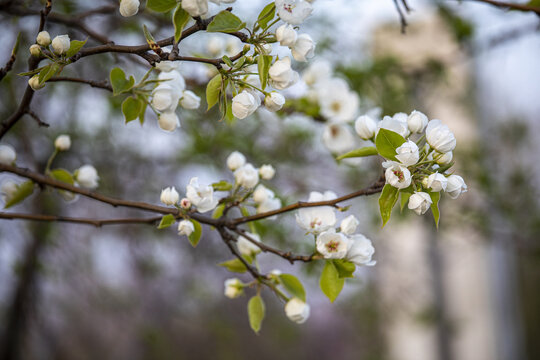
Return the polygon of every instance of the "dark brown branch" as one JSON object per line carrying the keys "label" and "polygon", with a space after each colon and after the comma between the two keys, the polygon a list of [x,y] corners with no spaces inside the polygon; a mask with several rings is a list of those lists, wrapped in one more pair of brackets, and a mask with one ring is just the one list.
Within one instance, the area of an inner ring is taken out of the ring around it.
{"label": "dark brown branch", "polygon": [[46,81],[51,82],[71,82],[87,84],[91,86],[91,87],[104,89],[112,92],[113,90],[111,86],[107,80],[99,81],[89,80],[78,78],[56,76]]}
{"label": "dark brown branch", "polygon": [[15,220],[25,220],[51,222],[64,222],[91,225],[97,227],[108,225],[125,224],[156,224],[161,218],[161,216],[149,218],[130,218],[108,219],[102,219],[80,218],[51,215],[35,214],[14,213],[0,212],[0,219]]}
{"label": "dark brown branch", "polygon": [[372,185],[366,188],[337,198],[332,200],[313,202],[298,202],[281,208],[276,210],[253,215],[234,219],[229,224],[231,227],[248,222],[264,219],[272,216],[281,214],[302,208],[325,206],[332,206],[336,207],[338,203],[361,196],[365,196],[381,192],[385,182],[384,177],[382,177]]}
{"label": "dark brown branch", "polygon": [[263,280],[267,278],[266,276],[261,274],[257,269],[247,262],[232,243],[237,241],[229,232],[228,234],[227,230],[222,226],[217,228],[223,240],[230,250],[233,255],[241,261],[248,271],[254,278]]}
{"label": "dark brown branch", "polygon": [[540,16],[540,7],[523,4],[517,3],[499,1],[489,0],[471,0],[469,1],[473,1],[485,3],[499,8],[506,9],[510,9],[524,11],[531,12],[535,13]]}
{"label": "dark brown branch", "polygon": [[17,36],[15,44],[11,53],[11,55],[6,64],[3,68],[0,68],[0,81],[3,79],[12,68],[16,60],[17,50],[19,44],[20,38],[20,32],[18,36]]}
{"label": "dark brown branch", "polygon": [[47,123],[41,120],[37,114],[31,110],[27,110],[26,113],[27,114],[30,116],[37,122],[38,126],[43,127],[47,127],[51,126]]}
{"label": "dark brown branch", "polygon": [[401,25],[401,30],[402,34],[405,34],[406,32],[406,28],[408,25],[405,15],[402,10],[397,0],[393,0],[394,4],[399,16]]}

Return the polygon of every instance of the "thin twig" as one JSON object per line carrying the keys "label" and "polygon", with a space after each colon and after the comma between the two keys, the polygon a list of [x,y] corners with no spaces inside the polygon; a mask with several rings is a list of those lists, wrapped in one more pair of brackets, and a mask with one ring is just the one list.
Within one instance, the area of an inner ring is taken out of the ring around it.
{"label": "thin twig", "polygon": [[513,9],[515,10],[526,11],[535,13],[540,16],[540,7],[525,4],[508,2],[489,0],[470,0],[468,1],[473,1],[485,3],[499,8]]}
{"label": "thin twig", "polygon": [[41,120],[37,114],[33,111],[29,109],[26,111],[26,115],[27,114],[33,118],[37,122],[38,126],[43,127],[47,127],[51,126],[47,123]]}
{"label": "thin twig", "polygon": [[402,34],[405,34],[406,32],[406,28],[408,25],[405,15],[402,10],[397,0],[393,0],[394,4],[399,16],[401,25],[401,30]]}
{"label": "thin twig", "polygon": [[78,78],[68,77],[56,76],[46,81],[51,82],[71,82],[87,84],[91,86],[91,87],[104,89],[112,92],[113,91],[112,87],[109,83],[109,82],[105,80],[101,81],[97,81]]}
{"label": "thin twig", "polygon": [[91,225],[97,227],[108,225],[125,224],[154,224],[160,220],[161,216],[149,218],[129,218],[107,219],[102,219],[82,218],[59,216],[55,215],[33,214],[16,213],[0,212],[0,218],[10,220],[29,220],[34,221],[57,222],[64,222]]}

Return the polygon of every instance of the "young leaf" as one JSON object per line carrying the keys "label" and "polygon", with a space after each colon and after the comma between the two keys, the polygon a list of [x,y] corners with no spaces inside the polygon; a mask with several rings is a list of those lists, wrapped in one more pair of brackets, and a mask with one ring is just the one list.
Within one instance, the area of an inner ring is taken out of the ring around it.
{"label": "young leaf", "polygon": [[208,106],[207,110],[211,109],[214,105],[218,102],[220,93],[221,92],[222,82],[221,74],[218,74],[212,78],[209,82],[206,89],[206,98]]}
{"label": "young leaf", "polygon": [[237,258],[218,264],[218,266],[221,266],[232,272],[239,273],[243,273],[247,271],[246,266]]}
{"label": "young leaf", "polygon": [[46,66],[40,71],[39,76],[39,84],[43,84],[44,83],[59,72],[61,66],[57,63],[52,63],[47,66]]}
{"label": "young leaf", "polygon": [[165,12],[169,11],[174,8],[177,4],[177,0],[148,0],[147,3],[147,7],[152,10],[158,12]]}
{"label": "young leaf", "polygon": [[199,222],[195,220],[191,219],[190,221],[193,223],[194,227],[194,231],[189,235],[188,239],[192,246],[195,247],[197,246],[201,238],[202,232],[202,228]]}
{"label": "young leaf", "polygon": [[306,298],[305,290],[301,282],[294,276],[290,274],[283,274],[279,275],[279,279],[284,287],[291,295],[300,299],[305,302]]}
{"label": "young leaf", "polygon": [[128,123],[133,120],[137,119],[140,113],[142,106],[142,104],[140,100],[132,97],[127,97],[122,104],[122,111],[125,118],[125,122]]}
{"label": "young leaf", "polygon": [[401,196],[400,199],[400,211],[404,211],[403,210],[407,204],[409,199],[412,194],[413,193],[408,192],[400,191]]}
{"label": "young leaf", "polygon": [[207,28],[207,32],[235,32],[240,30],[245,27],[246,24],[239,18],[235,15],[228,11],[224,10],[217,14],[210,24],[209,24]]}
{"label": "young leaf", "polygon": [[67,183],[73,185],[74,183],[74,179],[71,173],[64,169],[59,168],[51,171],[50,174],[53,178],[59,181]]}
{"label": "young leaf", "polygon": [[234,63],[233,65],[232,61],[229,56],[225,55],[223,55],[222,58],[223,62],[228,66],[232,68],[233,66],[234,68]]}
{"label": "young leaf", "polygon": [[406,140],[399,134],[393,131],[381,128],[378,133],[375,140],[376,148],[380,155],[387,159],[396,161],[396,149],[403,144]]}
{"label": "young leaf", "polygon": [[176,8],[173,15],[173,20],[175,32],[174,36],[175,38],[175,42],[177,42],[181,39],[182,32],[187,23],[189,22],[190,18],[189,14],[182,8],[181,3],[179,3]]}
{"label": "young leaf", "polygon": [[364,147],[362,148],[356,149],[344,154],[337,157],[337,160],[341,160],[346,158],[365,157],[375,155],[379,154],[378,153],[377,149],[374,147]]}
{"label": "young leaf", "polygon": [[431,208],[436,225],[437,229],[439,224],[440,214],[438,205],[440,198],[440,192],[429,192],[432,202]]}
{"label": "young leaf", "polygon": [[158,226],[158,229],[161,229],[169,227],[175,223],[176,222],[176,218],[171,214],[168,214],[163,216]]}
{"label": "young leaf", "polygon": [[390,218],[392,210],[398,198],[399,194],[398,189],[394,187],[387,183],[383,188],[381,195],[379,199],[379,204],[381,216],[383,223],[383,228]]}
{"label": "young leaf", "polygon": [[129,90],[135,84],[135,80],[132,75],[128,81],[124,72],[121,68],[113,68],[110,73],[110,77],[111,85],[113,89],[113,95],[117,95],[121,93]]}
{"label": "young leaf", "polygon": [[70,47],[66,53],[66,57],[71,57],[78,53],[83,46],[84,46],[87,41],[87,40],[82,41],[76,40],[72,40],[70,43]]}
{"label": "young leaf", "polygon": [[224,180],[222,180],[218,182],[212,184],[213,189],[216,191],[228,191],[232,189],[233,185],[228,182]]}
{"label": "young leaf", "polygon": [[319,283],[321,290],[328,298],[333,303],[340,293],[344,285],[345,279],[340,277],[337,269],[332,261],[326,261],[325,266],[322,272]]}
{"label": "young leaf", "polygon": [[10,208],[11,207],[21,202],[33,193],[34,188],[34,184],[33,182],[29,180],[17,186],[17,190],[10,198],[5,204],[4,209]]}
{"label": "young leaf", "polygon": [[335,267],[338,272],[338,276],[341,278],[350,278],[354,277],[353,274],[356,268],[355,264],[349,261],[339,259],[337,260],[333,260],[333,262]]}
{"label": "young leaf", "polygon": [[147,107],[147,104],[144,97],[140,95],[138,95],[138,98],[141,104],[141,109],[139,113],[139,121],[141,125],[144,123],[145,119],[145,115]]}
{"label": "young leaf", "polygon": [[259,25],[262,29],[266,29],[268,22],[269,22],[274,18],[276,9],[275,4],[275,2],[271,2],[270,4],[266,5],[260,13],[257,21]]}
{"label": "young leaf", "polygon": [[258,60],[258,69],[259,77],[263,91],[265,88],[267,83],[269,70],[272,60],[272,56],[268,55],[259,55]]}
{"label": "young leaf", "polygon": [[265,315],[265,306],[263,301],[259,294],[251,298],[248,303],[248,314],[250,325],[254,332],[258,333],[261,329],[261,325]]}

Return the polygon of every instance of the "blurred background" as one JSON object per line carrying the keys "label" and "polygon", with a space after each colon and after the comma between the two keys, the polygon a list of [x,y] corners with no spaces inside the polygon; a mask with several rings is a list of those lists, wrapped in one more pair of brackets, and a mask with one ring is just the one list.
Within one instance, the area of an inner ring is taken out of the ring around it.
{"label": "blurred background", "polygon": [[[266,291],[267,316],[259,336],[250,330],[246,312],[247,296],[232,300],[223,296],[223,280],[234,275],[215,265],[230,258],[229,252],[213,231],[205,227],[200,245],[195,249],[172,229],[159,230],[147,225],[97,227],[1,220],[0,228],[0,345],[5,359],[295,359],[482,360],[540,359],[540,164],[537,158],[540,151],[540,23],[537,15],[505,10],[474,2],[411,0],[406,34],[401,34],[398,14],[392,1],[316,0],[313,15],[300,28],[317,40],[316,58],[331,62],[335,76],[345,79],[360,98],[359,115],[367,112],[388,115],[417,109],[446,123],[457,135],[456,170],[468,184],[470,191],[453,201],[446,197],[441,202],[441,223],[437,232],[430,214],[420,218],[411,212],[394,213],[389,224],[382,230],[375,196],[350,200],[351,212],[361,219],[361,231],[375,243],[377,266],[359,270],[333,305],[317,288],[321,264],[293,266],[270,255],[261,255],[260,264],[265,273],[275,268],[298,275],[306,285],[312,313],[307,323],[298,326],[287,319],[278,298]],[[19,166],[43,170],[56,136],[65,132],[73,138],[72,149],[56,158],[56,166],[72,169],[91,162],[102,177],[98,191],[114,197],[157,203],[162,188],[173,185],[182,190],[193,175],[208,183],[231,178],[224,161],[234,149],[243,152],[256,167],[270,162],[278,169],[272,187],[285,203],[307,199],[309,192],[331,189],[342,195],[368,185],[379,177],[380,161],[370,160],[337,163],[322,142],[325,122],[298,114],[273,114],[263,111],[230,125],[220,121],[218,112],[194,111],[179,111],[182,128],[171,134],[158,129],[154,113],[148,112],[144,126],[135,121],[125,125],[119,107],[122,100],[103,90],[84,85],[56,82],[37,92],[31,107],[51,127],[42,129],[30,118],[22,119],[2,141],[17,149]],[[16,74],[25,70],[26,49],[33,43],[39,19],[34,13],[44,6],[38,1],[20,1],[16,6],[33,11],[14,13],[8,1],[0,6],[0,63],[6,63],[17,32],[22,31],[21,55],[14,69],[0,84],[0,119],[6,119],[15,109],[27,82]],[[141,28],[144,22],[158,39],[172,35],[169,16],[143,11],[133,18],[122,18],[115,11],[86,18],[86,26],[120,44],[144,44]],[[145,215],[131,210],[117,209],[81,197],[67,204],[55,192],[41,191],[12,211],[100,218]],[[67,68],[64,75],[102,81],[116,65],[140,79],[149,66],[131,56],[106,54],[87,58]],[[299,252],[308,252],[309,245],[291,214],[256,224],[264,242]],[[70,16],[103,5],[117,6],[117,1],[54,0],[52,11]],[[204,86],[210,75],[208,67],[182,63],[180,69],[192,89],[204,99]],[[181,43],[180,54],[207,54],[215,35],[200,33]],[[266,3],[261,0],[238,0],[232,7],[245,18],[254,18]],[[72,39],[85,39],[87,34],[52,21],[46,25],[51,36],[68,33]],[[240,43],[218,35],[223,54],[241,48]],[[290,99],[306,97],[306,85],[301,83],[287,91]],[[0,181],[15,177],[0,173]]]}

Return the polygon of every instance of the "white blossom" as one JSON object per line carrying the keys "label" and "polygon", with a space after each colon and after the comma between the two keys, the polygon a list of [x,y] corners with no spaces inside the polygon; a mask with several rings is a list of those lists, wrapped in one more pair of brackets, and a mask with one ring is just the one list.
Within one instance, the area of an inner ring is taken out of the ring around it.
{"label": "white blossom", "polygon": [[396,153],[397,153],[396,157],[400,162],[406,166],[411,166],[415,164],[419,161],[419,149],[416,143],[410,140],[408,140],[396,149]]}
{"label": "white blossom", "polygon": [[350,237],[351,245],[347,253],[345,258],[349,261],[359,266],[372,266],[377,262],[372,260],[375,250],[373,246],[371,241],[362,234],[357,234]]}
{"label": "white blossom", "polygon": [[160,197],[160,201],[165,204],[171,206],[175,205],[179,200],[179,195],[175,188],[176,187],[167,187],[161,191]]}
{"label": "white blossom", "polygon": [[348,216],[340,222],[340,231],[345,234],[349,235],[353,234],[356,230],[359,223],[358,219],[353,215]]}
{"label": "white blossom", "polygon": [[265,106],[268,110],[273,112],[277,111],[281,109],[285,103],[285,97],[279,93],[275,91],[271,91],[265,98]]}
{"label": "white blossom", "polygon": [[[299,226],[309,232],[318,233],[325,231],[332,227],[336,224],[336,216],[333,208],[329,206],[319,206],[321,207],[303,208],[299,209],[296,215],[296,220]],[[316,202],[335,199],[336,195],[332,191],[328,191],[323,194],[316,192],[311,192],[309,197],[308,202]]]}
{"label": "white blossom", "polygon": [[348,126],[344,125],[336,124],[330,124],[325,127],[323,134],[323,144],[333,153],[341,154],[346,152],[352,149],[355,144],[354,137],[351,131]]}
{"label": "white blossom", "polygon": [[306,34],[300,34],[291,48],[291,53],[293,57],[296,61],[305,62],[309,59],[313,57],[316,45],[316,44],[313,40],[310,35]]}
{"label": "white blossom", "polygon": [[179,67],[179,63],[180,62],[176,61],[163,60],[155,64],[155,68],[161,72],[165,72],[166,73],[174,71],[177,71]]}
{"label": "white blossom", "polygon": [[405,123],[388,116],[385,116],[382,121],[381,121],[376,125],[379,129],[383,128],[397,133],[406,138],[409,134],[410,133],[406,121]]}
{"label": "white blossom", "polygon": [[447,187],[448,182],[447,178],[443,175],[439,173],[434,173],[428,176],[426,183],[426,187],[430,189],[435,192],[444,191]]}
{"label": "white blossom", "polygon": [[453,152],[451,151],[441,154],[439,154],[437,153],[434,157],[438,165],[445,165],[450,164],[453,158]]}
{"label": "white blossom", "polygon": [[166,84],[173,87],[178,94],[181,94],[185,89],[186,85],[185,80],[181,74],[175,70],[170,71],[162,71],[158,76],[158,80],[160,81],[159,85]]}
{"label": "white blossom", "polygon": [[41,48],[40,46],[36,44],[32,44],[29,49],[30,54],[35,57],[39,57],[41,54]]}
{"label": "white blossom", "polygon": [[186,188],[186,197],[190,200],[192,204],[196,206],[198,212],[203,213],[212,210],[216,207],[218,203],[218,199],[214,198],[212,186],[208,185],[200,185],[197,177],[193,177],[190,181]]}
{"label": "white blossom", "polygon": [[409,187],[412,179],[410,171],[406,167],[401,164],[397,162],[391,161],[387,161],[382,164],[386,169],[385,174],[386,182],[391,185],[399,189],[403,189]]}
{"label": "white blossom", "polygon": [[38,33],[36,40],[37,44],[42,45],[40,46],[46,47],[50,45],[51,43],[51,39],[50,34],[46,31],[42,31]]}
{"label": "white blossom", "polygon": [[310,3],[305,1],[299,0],[275,0],[276,8],[279,17],[284,21],[292,25],[298,25],[302,23],[311,13],[313,9]]}
{"label": "white blossom", "polygon": [[59,135],[55,140],[54,144],[56,149],[59,151],[66,151],[70,149],[71,145],[71,140],[69,135],[63,134],[64,135]]}
{"label": "white blossom", "polygon": [[69,50],[70,46],[70,39],[68,35],[57,35],[52,41],[52,46],[54,53],[58,55],[62,55],[66,53]]}
{"label": "white blossom", "polygon": [[452,199],[456,199],[462,193],[467,192],[468,188],[464,181],[462,177],[458,175],[451,175],[447,178],[448,182],[447,185],[446,190],[445,190]]}
{"label": "white blossom", "polygon": [[430,207],[432,203],[431,197],[428,193],[424,192],[416,192],[409,197],[408,206],[409,209],[414,211],[416,214],[421,215],[425,213]]}
{"label": "white blossom", "polygon": [[260,170],[259,168],[259,173],[262,179],[267,180],[269,180],[273,178],[275,174],[275,170],[273,166],[268,164],[261,166]]}
{"label": "white blossom", "polygon": [[355,125],[355,130],[359,137],[365,140],[369,140],[373,138],[377,129],[377,124],[374,119],[367,115],[362,115],[356,120]]}
{"label": "white blossom", "polygon": [[275,195],[273,191],[269,189],[262,184],[259,184],[255,189],[253,193],[253,200],[258,204],[260,204],[270,199],[274,198]]}
{"label": "white blossom", "polygon": [[[281,208],[281,200],[278,198],[268,198],[268,199],[261,203],[257,206],[257,213],[263,213],[276,210],[280,208]],[[271,220],[275,219],[275,215],[267,219]]]}
{"label": "white blossom", "polygon": [[188,90],[184,90],[184,91],[180,100],[180,104],[183,108],[188,109],[196,109],[200,107],[201,98],[198,96],[192,91]]}
{"label": "white blossom", "polygon": [[180,127],[180,121],[178,117],[174,111],[169,111],[171,112],[166,112],[159,114],[158,119],[158,124],[161,129],[167,131],[171,132],[173,131],[178,127]]}
{"label": "white blossom", "polygon": [[447,125],[442,124],[440,120],[435,119],[428,122],[426,130],[426,139],[428,144],[439,153],[445,153],[451,151],[455,148],[456,144],[456,140],[454,135]]}
{"label": "white blossom", "polygon": [[228,157],[226,161],[228,168],[232,171],[236,170],[242,166],[246,163],[246,159],[244,155],[237,151],[233,151]]}
{"label": "white blossom", "polygon": [[407,117],[407,121],[408,129],[409,129],[411,133],[422,133],[427,125],[429,120],[427,116],[421,112],[415,110]]}
{"label": "white blossom", "polygon": [[237,0],[209,0],[212,2],[218,5],[223,4],[221,3],[226,4],[230,4],[235,2]]}
{"label": "white blossom", "polygon": [[308,68],[302,73],[302,78],[307,85],[312,86],[319,82],[327,80],[331,77],[332,69],[331,65],[328,61],[324,60],[316,60],[308,66]]}
{"label": "white blossom", "polygon": [[172,86],[166,83],[163,83],[156,86],[152,92],[152,106],[157,110],[161,112],[173,112],[177,108],[178,102],[180,98],[180,93]]}
{"label": "white blossom", "polygon": [[225,48],[225,43],[222,37],[214,35],[210,37],[208,41],[206,43],[207,50],[213,57],[217,57],[223,53]]}
{"label": "white blossom", "polygon": [[[248,256],[252,257],[261,252],[261,249],[256,245],[243,236],[239,236],[237,240],[237,247],[240,254],[244,256]],[[245,234],[252,239],[261,242],[259,235],[248,232]]]}
{"label": "white blossom", "polygon": [[285,310],[286,316],[292,321],[301,324],[305,322],[309,317],[310,313],[310,307],[307,303],[296,297],[294,297],[288,301],[285,306]]}
{"label": "white blossom", "polygon": [[0,192],[2,200],[5,204],[11,201],[17,192],[18,190],[18,184],[13,181],[9,180],[6,180],[1,184],[0,188]]}
{"label": "white blossom", "polygon": [[332,122],[338,122],[340,123],[352,121],[355,117],[357,113],[359,104],[359,100],[358,96],[355,92],[351,91],[346,81],[339,78],[332,78],[317,84],[317,91],[318,101],[321,108],[321,114]]}
{"label": "white blossom", "polygon": [[291,68],[291,59],[288,57],[284,57],[284,58],[274,62],[274,63],[270,68],[268,73],[270,78],[269,82],[275,89],[282,90],[291,86],[297,82],[299,78],[298,73]]}
{"label": "white blossom", "polygon": [[33,75],[28,81],[28,85],[35,91],[36,91],[44,87],[45,85],[45,83],[40,84],[39,81],[39,75]]}
{"label": "white blossom", "polygon": [[208,11],[208,0],[183,0],[181,3],[182,7],[190,16],[195,17],[201,16],[206,14]]}
{"label": "white blossom", "polygon": [[86,164],[88,165],[84,165],[75,171],[75,180],[82,186],[86,188],[92,189],[97,188],[98,184],[99,178],[97,171],[92,165]]}
{"label": "white blossom", "polygon": [[0,145],[0,164],[8,165],[12,165],[15,163],[16,159],[16,153],[14,149],[14,148],[9,145]]}
{"label": "white blossom", "polygon": [[324,232],[323,232],[317,237],[316,244],[317,251],[322,254],[325,259],[340,259],[344,258],[348,251],[351,244],[350,239],[344,234],[340,232],[336,234],[335,229],[332,228]]}
{"label": "white blossom", "polygon": [[120,14],[124,17],[129,17],[134,15],[138,13],[140,3],[139,0],[120,0],[120,5],[119,10]]}
{"label": "white blossom", "polygon": [[179,222],[178,227],[178,234],[180,235],[184,235],[189,237],[194,231],[195,230],[194,226],[192,222],[188,220],[183,220]]}
{"label": "white blossom", "polygon": [[283,24],[276,29],[276,40],[283,46],[292,47],[295,43],[298,36],[297,32],[296,31],[290,24]]}
{"label": "white blossom", "polygon": [[242,166],[236,170],[235,170],[234,174],[235,180],[238,185],[242,186],[247,189],[251,189],[255,187],[259,181],[259,172],[252,164],[248,163]]}
{"label": "white blossom", "polygon": [[225,289],[224,290],[224,295],[227,297],[232,299],[241,296],[243,293],[243,283],[237,278],[233,278],[225,280],[224,285]]}
{"label": "white blossom", "polygon": [[248,91],[244,90],[237,95],[232,99],[232,111],[234,116],[239,119],[243,119],[250,115],[256,111],[259,105],[256,98],[253,94]]}

